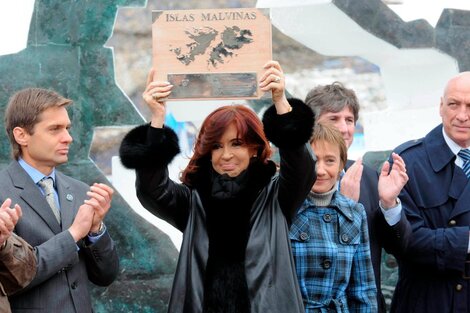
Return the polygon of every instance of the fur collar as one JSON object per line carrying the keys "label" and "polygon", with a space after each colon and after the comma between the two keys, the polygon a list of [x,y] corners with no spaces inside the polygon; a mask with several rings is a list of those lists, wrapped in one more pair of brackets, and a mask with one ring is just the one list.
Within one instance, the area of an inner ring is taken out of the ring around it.
{"label": "fur collar", "polygon": [[132,129],[123,139],[119,151],[121,162],[124,167],[131,169],[145,168],[162,167],[166,167],[180,151],[178,143],[178,138],[176,134],[171,128],[165,127],[161,129],[150,127],[150,124],[145,124]]}
{"label": "fur collar", "polygon": [[274,105],[268,108],[263,117],[263,121],[265,133],[268,140],[278,147],[284,149],[295,149],[307,143],[311,137],[315,120],[315,116],[311,108],[304,104],[301,100],[292,98],[287,100],[292,107],[292,111],[286,114],[278,115]]}

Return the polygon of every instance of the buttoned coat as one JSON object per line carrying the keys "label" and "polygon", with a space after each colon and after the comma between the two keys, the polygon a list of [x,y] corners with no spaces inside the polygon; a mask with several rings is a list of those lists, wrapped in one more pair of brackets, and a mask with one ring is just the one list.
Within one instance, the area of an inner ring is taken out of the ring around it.
{"label": "buttoned coat", "polygon": [[[360,185],[360,196],[358,202],[362,204],[366,212],[369,234],[372,266],[373,266],[377,291],[378,312],[384,313],[386,310],[385,301],[381,289],[381,272],[382,252],[384,248],[387,253],[397,256],[401,254],[407,246],[409,237],[411,233],[411,228],[409,223],[406,218],[404,210],[402,210],[400,221],[396,224],[391,226],[387,223],[383,214],[379,206],[378,181],[378,172],[367,165],[364,165]],[[355,162],[348,159],[345,169],[346,170]]]}
{"label": "buttoned coat", "polygon": [[294,219],[290,231],[290,237],[301,291],[307,313],[312,312],[331,312],[333,307],[336,313],[352,312],[363,313],[377,312],[377,305],[376,301],[377,293],[371,259],[366,216],[363,206],[335,191],[330,204],[326,206],[315,206],[314,201],[308,196]]}
{"label": "buttoned coat", "polygon": [[109,285],[118,275],[119,262],[115,246],[107,231],[94,245],[86,245],[85,240],[81,240],[76,244],[68,229],[71,225],[79,207],[87,197],[86,193],[89,189],[88,185],[65,175],[56,170],[56,183],[61,209],[62,227],[57,221],[50,207],[37,186],[17,161],[13,161],[8,167],[0,172],[0,201],[4,201],[8,197],[12,199],[12,203],[17,203],[22,207],[23,216],[16,225],[15,232],[34,247],[37,259],[37,273],[30,285],[20,294],[10,297],[11,306],[13,313],[35,313],[66,312],[87,313],[92,312],[91,300],[88,289],[89,281],[100,286]]}
{"label": "buttoned coat", "polygon": [[470,313],[470,279],[465,277],[470,275],[467,250],[469,241],[470,219],[470,185],[462,169],[455,164],[456,157],[445,142],[441,125],[435,128],[422,139],[408,142],[396,148],[395,151],[400,154],[406,163],[409,180],[399,196],[412,227],[412,235],[405,255],[399,259],[399,278],[392,304],[392,312],[455,313]]}

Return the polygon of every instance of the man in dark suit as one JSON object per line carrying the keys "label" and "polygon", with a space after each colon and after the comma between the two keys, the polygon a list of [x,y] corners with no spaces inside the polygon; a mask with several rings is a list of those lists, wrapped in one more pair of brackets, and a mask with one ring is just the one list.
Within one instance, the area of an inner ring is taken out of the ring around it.
{"label": "man in dark suit", "polygon": [[37,257],[37,274],[24,292],[10,297],[12,312],[66,312],[87,313],[92,312],[91,300],[88,289],[88,281],[101,286],[106,286],[112,283],[118,274],[119,262],[114,244],[103,222],[105,216],[110,208],[113,192],[111,188],[103,184],[94,184],[90,187],[84,183],[67,176],[57,170],[56,166],[67,162],[69,147],[72,141],[69,131],[71,124],[66,108],[71,102],[53,91],[36,88],[30,88],[19,91],[11,97],[5,113],[5,127],[11,143],[14,159],[8,167],[0,172],[0,201],[9,197],[22,208],[23,216],[16,226],[15,232],[33,246]]}
{"label": "man in dark suit", "polygon": [[10,305],[7,296],[11,295],[28,285],[35,275],[36,271],[36,258],[32,247],[21,238],[16,235],[12,232],[16,224],[22,213],[20,207],[17,203],[14,208],[10,208],[11,204],[11,199],[6,199],[0,208],[0,313],[11,313]]}
{"label": "man in dark suit", "polygon": [[449,80],[440,101],[440,115],[443,123],[433,129],[423,138],[404,143],[394,150],[402,156],[409,168],[409,180],[400,195],[404,209],[412,227],[412,233],[406,253],[399,260],[399,278],[392,303],[392,312],[443,313],[470,313],[470,246],[469,242],[470,222],[470,140],[470,72],[464,72]]}
{"label": "man in dark suit", "polygon": [[[377,289],[378,312],[385,312],[386,310],[384,298],[381,291],[381,280],[380,269],[383,247],[388,253],[399,255],[406,246],[410,231],[410,226],[402,210],[398,195],[408,179],[404,163],[400,156],[392,154],[393,166],[386,162],[382,168],[380,175],[374,169],[362,164],[361,159],[354,161],[348,160],[341,180],[339,189],[342,194],[362,204],[366,210],[370,240],[371,258],[374,271]],[[317,122],[331,124],[335,126],[341,132],[348,148],[352,144],[355,127],[359,116],[359,104],[354,91],[345,87],[340,83],[336,82],[330,85],[318,86],[311,90],[306,97],[305,103],[311,107],[315,113]]]}

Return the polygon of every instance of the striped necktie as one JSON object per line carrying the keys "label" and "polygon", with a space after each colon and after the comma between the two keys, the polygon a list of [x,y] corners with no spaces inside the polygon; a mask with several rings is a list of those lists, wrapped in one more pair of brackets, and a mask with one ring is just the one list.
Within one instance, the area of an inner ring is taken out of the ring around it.
{"label": "striped necktie", "polygon": [[463,159],[463,163],[462,168],[468,179],[469,177],[470,179],[470,150],[468,149],[462,149],[458,152],[458,156],[462,158]]}
{"label": "striped necktie", "polygon": [[59,224],[61,223],[60,211],[58,207],[57,206],[54,195],[53,184],[53,179],[50,177],[46,177],[37,183],[42,187],[44,191],[46,200],[50,206],[52,210],[55,217]]}

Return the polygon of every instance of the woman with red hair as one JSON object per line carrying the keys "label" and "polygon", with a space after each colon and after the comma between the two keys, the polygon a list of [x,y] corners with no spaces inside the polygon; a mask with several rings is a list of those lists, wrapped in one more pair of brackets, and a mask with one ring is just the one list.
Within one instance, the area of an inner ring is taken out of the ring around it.
{"label": "woman with red hair", "polygon": [[[276,61],[270,61],[265,66],[265,72],[260,79],[260,89],[272,93],[273,105],[266,111],[262,122],[252,110],[242,105],[224,106],[214,111],[204,120],[195,143],[194,153],[181,177],[182,184],[169,180],[167,166],[179,151],[177,135],[169,128],[164,126],[165,102],[173,86],[166,82],[152,81],[153,74],[151,70],[143,97],[152,112],[151,123],[136,128],[126,135],[120,147],[120,154],[123,165],[136,170],[136,185],[138,198],[146,209],[170,223],[183,232],[183,240],[173,284],[168,313],[303,313],[304,309],[297,281],[289,240],[289,226],[315,179],[315,159],[308,142],[312,132],[314,119],[313,112],[299,100],[287,100],[284,91],[284,81],[282,69]],[[268,139],[280,149],[280,172],[276,173],[276,165],[270,160],[271,150]]]}

